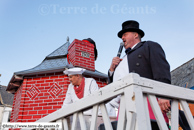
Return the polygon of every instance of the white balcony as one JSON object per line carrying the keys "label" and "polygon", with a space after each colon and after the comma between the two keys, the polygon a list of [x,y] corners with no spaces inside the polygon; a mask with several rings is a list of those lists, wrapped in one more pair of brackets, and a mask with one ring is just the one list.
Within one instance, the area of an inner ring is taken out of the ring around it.
{"label": "white balcony", "polygon": [[[57,122],[61,123],[63,127],[62,129],[65,130],[71,129],[68,126],[67,120],[68,116],[73,115],[73,120],[70,124],[72,130],[77,130],[76,126],[77,124],[77,119],[80,123],[80,129],[83,130],[88,130],[86,129],[94,130],[97,128],[99,123],[97,121],[99,117],[97,113],[100,106],[103,122],[105,126],[106,130],[112,130],[111,119],[108,115],[106,110],[105,103],[118,95],[121,95],[118,124],[117,126],[117,130],[151,130],[151,126],[150,121],[147,104],[147,98],[148,98],[160,129],[163,130],[168,130],[166,123],[164,119],[161,111],[157,102],[156,97],[170,99],[171,101],[171,130],[178,130],[178,102],[180,103],[185,113],[186,117],[191,129],[194,130],[194,120],[188,105],[188,103],[194,103],[194,91],[189,89],[184,88],[159,82],[145,78],[143,78],[136,74],[132,73],[124,78],[116,82],[110,84],[99,90],[98,92],[94,93],[87,97],[82,99],[75,103],[69,105],[69,106],[60,109],[40,119],[35,122]],[[86,119],[83,113],[87,109],[93,109],[91,117],[91,121],[89,125],[90,126],[86,125]]]}

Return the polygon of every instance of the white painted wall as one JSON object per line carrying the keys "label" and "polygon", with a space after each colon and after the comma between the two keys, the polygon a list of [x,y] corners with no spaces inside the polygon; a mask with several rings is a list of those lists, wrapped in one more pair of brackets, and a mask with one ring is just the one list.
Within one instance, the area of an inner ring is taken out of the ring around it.
{"label": "white painted wall", "polygon": [[[4,123],[8,122],[9,117],[9,113],[11,113],[12,109],[13,108],[7,107],[0,107],[0,124],[1,126],[2,122]],[[2,129],[4,130],[8,130],[8,128],[6,129]]]}

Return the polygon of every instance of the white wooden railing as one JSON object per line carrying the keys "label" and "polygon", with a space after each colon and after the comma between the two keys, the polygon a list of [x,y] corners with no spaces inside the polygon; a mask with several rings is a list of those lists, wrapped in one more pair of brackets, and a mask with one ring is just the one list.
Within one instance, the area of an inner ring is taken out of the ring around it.
{"label": "white wooden railing", "polygon": [[147,103],[147,98],[148,98],[160,129],[163,130],[168,130],[168,129],[156,99],[156,96],[160,98],[164,98],[171,99],[171,130],[178,130],[178,102],[180,103],[185,113],[188,122],[192,130],[194,130],[194,120],[188,105],[188,103],[194,103],[194,91],[189,89],[184,88],[159,82],[141,77],[137,74],[132,73],[120,80],[110,84],[101,89],[97,92],[83,99],[64,108],[62,108],[40,119],[35,122],[58,122],[62,124],[64,130],[68,130],[67,116],[73,115],[73,121],[71,124],[71,129],[76,130],[77,120],[79,120],[80,124],[81,130],[85,130],[87,129],[83,113],[84,110],[91,108],[93,109],[92,113],[90,126],[89,130],[94,130],[97,128],[96,123],[98,114],[98,107],[100,107],[102,115],[103,120],[106,130],[113,130],[112,126],[106,110],[105,103],[118,95],[121,95],[118,124],[117,126],[117,130],[151,130],[151,127],[149,115]]}

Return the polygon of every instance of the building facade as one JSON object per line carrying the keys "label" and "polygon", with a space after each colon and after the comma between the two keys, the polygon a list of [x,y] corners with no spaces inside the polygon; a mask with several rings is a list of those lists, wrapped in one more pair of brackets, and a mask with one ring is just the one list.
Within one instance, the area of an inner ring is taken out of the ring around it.
{"label": "building facade", "polygon": [[[191,89],[193,89],[194,92],[194,58],[192,58],[192,59],[178,67],[171,72],[171,78],[172,78],[171,80],[173,85],[175,85],[186,88]],[[189,104],[190,109],[193,116],[194,116],[194,104]]]}
{"label": "building facade", "polygon": [[11,116],[11,122],[33,122],[61,108],[66,95],[66,93],[69,83],[70,83],[67,75],[64,75],[63,72],[66,69],[74,67],[81,67],[87,70],[82,74],[86,77],[91,77],[95,79],[99,87],[104,87],[107,83],[107,75],[95,70],[94,49],[94,45],[80,40],[75,39],[70,45],[69,39],[68,41],[60,47],[47,56],[42,62],[42,63],[35,67],[31,69],[18,72],[14,73],[14,74],[8,86],[7,91],[8,91],[14,94],[14,98],[12,111]]}
{"label": "building facade", "polygon": [[11,114],[13,101],[14,95],[7,92],[6,89],[8,87],[0,85],[0,126],[3,122],[5,123],[10,121],[10,116]]}

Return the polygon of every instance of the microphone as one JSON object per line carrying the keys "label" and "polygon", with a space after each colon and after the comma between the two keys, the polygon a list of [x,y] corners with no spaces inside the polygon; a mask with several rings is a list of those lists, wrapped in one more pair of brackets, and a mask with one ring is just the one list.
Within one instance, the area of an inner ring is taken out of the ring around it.
{"label": "microphone", "polygon": [[117,57],[121,57],[119,56],[121,55],[124,44],[125,43],[121,42],[120,45],[117,55]]}

